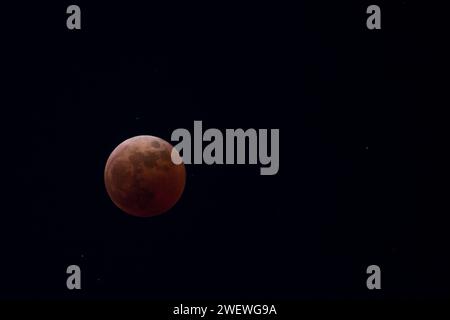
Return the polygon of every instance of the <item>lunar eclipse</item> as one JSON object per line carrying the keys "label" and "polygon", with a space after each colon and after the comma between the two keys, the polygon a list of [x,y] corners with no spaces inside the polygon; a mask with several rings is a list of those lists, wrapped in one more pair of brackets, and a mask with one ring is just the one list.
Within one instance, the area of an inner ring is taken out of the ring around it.
{"label": "lunar eclipse", "polygon": [[125,140],[115,148],[107,160],[104,172],[104,179],[106,190],[113,203],[123,211],[131,215],[141,217],[149,217],[161,214],[172,208],[180,198],[184,190],[186,175],[184,164],[179,160],[180,164],[173,163],[171,158],[172,150],[178,154],[171,144],[159,137],[142,135]]}

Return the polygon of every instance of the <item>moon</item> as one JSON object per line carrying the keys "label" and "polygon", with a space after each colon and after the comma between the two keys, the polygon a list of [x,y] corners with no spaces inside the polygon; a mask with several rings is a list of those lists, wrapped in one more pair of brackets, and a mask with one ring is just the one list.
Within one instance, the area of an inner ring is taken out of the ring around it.
{"label": "moon", "polygon": [[111,153],[106,163],[104,173],[104,181],[107,192],[113,203],[124,212],[137,217],[149,217],[161,214],[172,208],[180,198],[184,190],[186,177],[184,163],[176,164],[171,159],[172,152],[176,153],[175,156],[180,156],[170,143],[158,137],[145,135],[133,137],[122,142]]}

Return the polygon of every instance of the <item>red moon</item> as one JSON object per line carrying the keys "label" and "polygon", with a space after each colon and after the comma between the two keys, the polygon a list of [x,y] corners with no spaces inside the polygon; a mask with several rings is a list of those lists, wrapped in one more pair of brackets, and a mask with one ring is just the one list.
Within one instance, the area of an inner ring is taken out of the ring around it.
{"label": "red moon", "polygon": [[181,196],[184,190],[186,175],[184,164],[174,164],[171,158],[172,150],[179,156],[173,146],[164,140],[157,137],[141,135],[125,140],[114,149],[107,161],[104,172],[104,180],[107,192],[114,204],[128,214],[140,217],[148,217],[158,215],[167,211],[174,206]]}

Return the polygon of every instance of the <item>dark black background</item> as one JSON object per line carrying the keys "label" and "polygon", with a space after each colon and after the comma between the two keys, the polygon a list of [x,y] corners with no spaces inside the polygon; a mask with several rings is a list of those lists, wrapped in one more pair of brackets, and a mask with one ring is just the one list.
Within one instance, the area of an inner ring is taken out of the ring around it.
{"label": "dark black background", "polygon": [[[2,232],[0,298],[232,299],[429,298],[449,297],[448,213],[437,199],[444,195],[444,173],[437,169],[443,146],[431,136],[442,136],[441,127],[434,123],[436,106],[444,105],[430,92],[432,75],[441,72],[431,66],[441,53],[436,44],[442,40],[433,25],[424,25],[422,16],[437,13],[440,8],[413,6],[410,1],[382,3],[382,30],[367,30],[365,11],[370,2],[274,4],[190,4],[145,5],[126,2],[102,5],[79,1],[82,12],[82,31],[67,31],[65,9],[71,3],[22,5],[5,12],[7,27],[4,64],[9,84],[4,87],[5,157],[12,162],[4,166],[6,194],[1,220]],[[179,203],[168,214],[148,219],[135,218],[122,213],[109,199],[103,186],[103,169],[108,156],[118,143],[134,135],[149,134],[168,140],[176,127],[192,130],[193,120],[202,120],[205,128],[280,128],[280,170],[276,176],[259,176],[259,166],[187,166],[187,186]],[[66,267],[72,264],[81,265],[83,290],[75,292],[66,289]],[[375,263],[382,269],[382,291],[366,290],[366,268]]]}

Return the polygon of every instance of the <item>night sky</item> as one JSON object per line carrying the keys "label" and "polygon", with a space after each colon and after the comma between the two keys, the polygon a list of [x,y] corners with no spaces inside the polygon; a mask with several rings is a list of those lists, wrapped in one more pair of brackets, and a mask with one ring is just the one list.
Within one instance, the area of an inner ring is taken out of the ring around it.
{"label": "night sky", "polygon": [[[369,31],[366,24],[368,2],[326,3],[287,5],[175,4],[165,7],[122,3],[97,6],[81,0],[82,30],[67,31],[65,9],[70,3],[10,9],[17,17],[9,24],[4,73],[9,79],[2,111],[6,129],[4,150],[7,156],[4,185],[8,189],[1,214],[0,299],[60,299],[324,299],[449,298],[448,212],[438,199],[444,196],[444,173],[438,169],[444,151],[433,135],[442,136],[441,126],[433,124],[438,98],[423,91],[432,72],[433,52],[440,54],[427,31],[414,24],[417,9],[408,1],[382,6],[382,30]],[[184,127],[193,133],[193,120],[202,120],[204,128],[280,129],[280,169],[276,176],[260,176],[260,165],[186,165],[187,175],[184,195],[170,212],[153,218],[138,218],[125,214],[112,203],[104,187],[103,171],[108,156],[121,141],[136,135],[154,135],[169,141],[173,130]],[[382,290],[368,291],[366,268],[373,263],[382,267]],[[82,269],[82,291],[68,291],[66,268],[73,263]]]}

